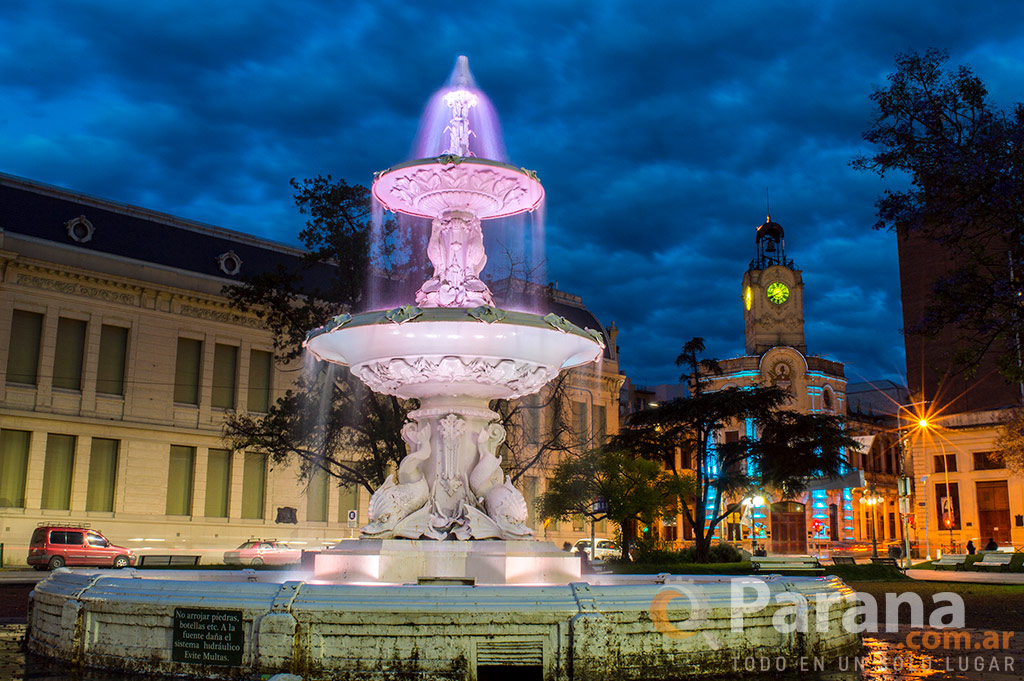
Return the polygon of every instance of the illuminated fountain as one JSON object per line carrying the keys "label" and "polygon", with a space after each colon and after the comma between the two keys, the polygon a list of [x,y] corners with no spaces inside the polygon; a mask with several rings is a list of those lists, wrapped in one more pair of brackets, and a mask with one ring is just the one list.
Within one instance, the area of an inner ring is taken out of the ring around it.
{"label": "illuminated fountain", "polygon": [[754,657],[785,658],[791,665],[812,656],[832,658],[859,646],[859,635],[849,629],[853,592],[835,578],[754,577],[739,585],[727,576],[593,575],[581,580],[579,559],[530,537],[525,499],[502,472],[498,448],[506,436],[488,402],[537,393],[563,369],[597,360],[605,347],[601,332],[578,328],[561,317],[498,309],[480,274],[486,262],[482,234],[486,220],[534,210],[545,196],[535,174],[504,162],[472,156],[472,111],[480,99],[471,87],[465,58],[460,58],[453,86],[446,92],[448,145],[439,156],[407,162],[376,174],[372,194],[390,210],[433,220],[427,254],[435,270],[416,295],[414,305],[337,317],[307,335],[306,348],[323,360],[346,365],[374,391],[420,401],[402,432],[410,450],[396,471],[372,496],[363,537],[314,556],[313,566],[292,573],[244,571],[144,571],[56,570],[34,593],[27,638],[29,649],[76,665],[209,678],[251,678],[285,671],[311,680],[425,678],[477,681],[499,669],[546,681],[649,679],[733,675],[736,659]]}
{"label": "illuminated fountain", "polygon": [[[468,89],[468,66],[464,57],[460,59],[452,88],[442,99],[451,113],[446,129],[449,142],[446,152],[435,158],[413,160],[377,173],[371,191],[389,211],[433,219],[427,253],[434,272],[415,295],[415,305],[354,315],[342,315],[308,334],[304,346],[320,359],[345,365],[374,391],[420,401],[403,433],[411,452],[369,501],[369,524],[362,529],[363,543],[343,542],[336,550],[317,557],[316,577],[408,581],[426,577],[466,578],[485,583],[569,581],[579,577],[579,561],[548,543],[531,541],[526,500],[502,471],[497,451],[506,434],[488,405],[490,399],[515,399],[539,391],[563,369],[599,359],[605,344],[600,331],[582,329],[553,314],[545,316],[498,309],[480,274],[487,260],[483,237],[483,221],[535,210],[545,195],[534,173],[502,162],[471,155],[469,115],[479,96]],[[385,540],[503,540],[517,542],[432,546]]]}

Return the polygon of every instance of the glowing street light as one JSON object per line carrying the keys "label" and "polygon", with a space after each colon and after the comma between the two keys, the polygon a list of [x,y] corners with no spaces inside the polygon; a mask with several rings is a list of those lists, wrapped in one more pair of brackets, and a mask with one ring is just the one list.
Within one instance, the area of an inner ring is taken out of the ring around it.
{"label": "glowing street light", "polygon": [[869,512],[871,516],[872,550],[872,558],[878,558],[877,536],[876,525],[876,512],[875,507],[883,501],[883,497],[875,493],[874,488],[870,488],[860,499],[860,503],[869,506]]}

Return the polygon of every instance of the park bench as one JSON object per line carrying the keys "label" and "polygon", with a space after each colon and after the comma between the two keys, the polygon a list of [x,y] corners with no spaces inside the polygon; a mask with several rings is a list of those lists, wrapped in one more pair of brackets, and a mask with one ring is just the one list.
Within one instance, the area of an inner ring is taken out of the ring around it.
{"label": "park bench", "polygon": [[1001,571],[1005,571],[1009,570],[1009,566],[1014,554],[1003,552],[986,552],[980,561],[973,563],[972,568],[981,569],[986,569],[994,567],[999,567]]}
{"label": "park bench", "polygon": [[852,565],[856,564],[856,559],[852,556],[833,556],[832,559],[834,565]]}
{"label": "park bench", "polygon": [[872,564],[884,565],[898,569],[902,572],[906,569],[902,563],[897,559],[893,557],[872,557],[870,560]]}
{"label": "park bench", "polygon": [[797,573],[823,574],[824,570],[817,558],[810,556],[800,556],[779,555],[775,556],[755,556],[750,559],[754,573]]}
{"label": "park bench", "polygon": [[933,567],[936,569],[951,567],[955,570],[963,570],[965,565],[966,558],[967,558],[966,554],[947,554],[933,563]]}
{"label": "park bench", "polygon": [[199,555],[187,555],[175,554],[171,555],[149,554],[139,555],[138,563],[138,567],[169,567],[192,566],[198,566],[201,558]]}

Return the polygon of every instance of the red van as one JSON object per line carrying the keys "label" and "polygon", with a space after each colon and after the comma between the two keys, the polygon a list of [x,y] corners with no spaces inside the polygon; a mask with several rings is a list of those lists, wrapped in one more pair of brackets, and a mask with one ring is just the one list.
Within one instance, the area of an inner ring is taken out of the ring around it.
{"label": "red van", "polygon": [[85,526],[41,525],[35,529],[31,538],[27,563],[38,570],[48,569],[52,570],[65,566],[111,567],[122,568],[135,564],[136,556],[130,549],[113,545],[100,533]]}

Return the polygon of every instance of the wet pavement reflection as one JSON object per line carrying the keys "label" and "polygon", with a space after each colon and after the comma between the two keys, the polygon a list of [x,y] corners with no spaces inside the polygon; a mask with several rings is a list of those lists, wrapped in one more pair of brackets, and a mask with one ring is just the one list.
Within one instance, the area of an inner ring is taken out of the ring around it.
{"label": "wet pavement reflection", "polygon": [[[922,679],[933,681],[1018,681],[1024,677],[1024,645],[1014,642],[1005,649],[963,652],[938,648],[926,651],[907,649],[906,639],[910,629],[898,633],[865,636],[861,653],[825,663],[812,657],[786,663],[781,658],[759,657],[734,659],[734,673],[725,678],[821,681],[908,681]],[[100,671],[73,672],[48,659],[24,654],[22,643],[26,627],[19,624],[0,624],[0,679],[6,681],[165,681],[169,678]],[[680,676],[680,681],[695,677]]]}

